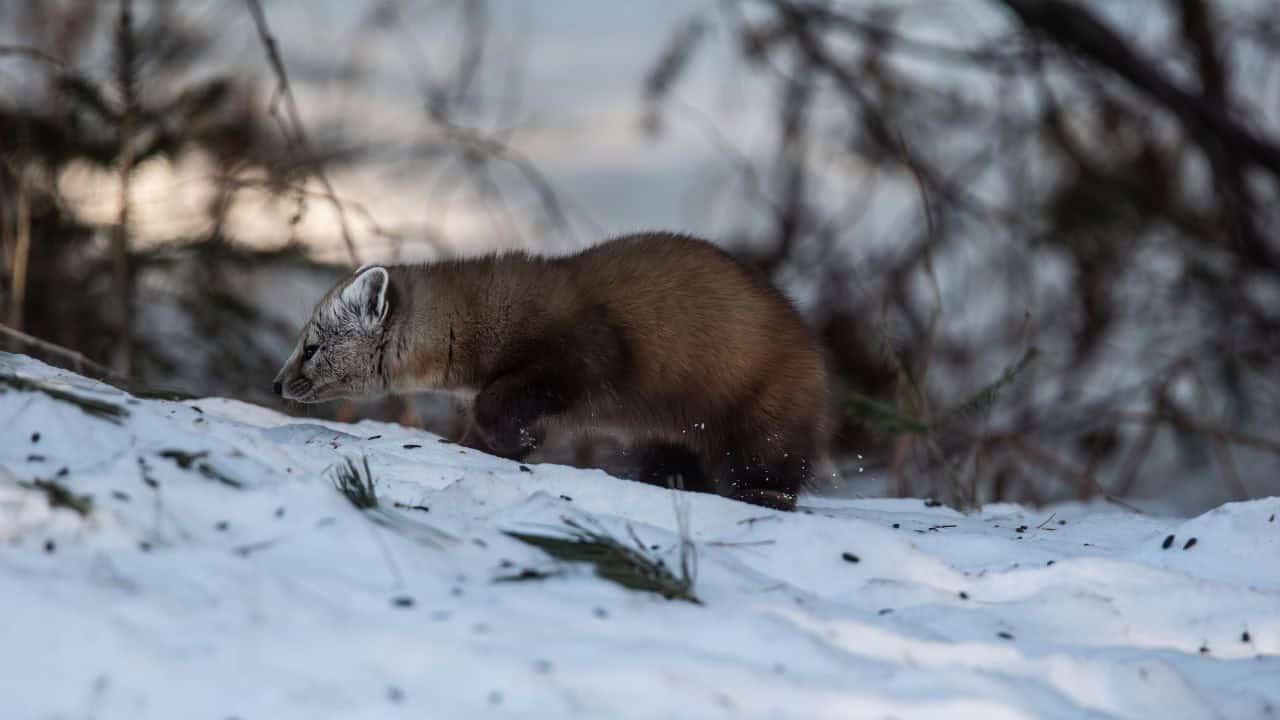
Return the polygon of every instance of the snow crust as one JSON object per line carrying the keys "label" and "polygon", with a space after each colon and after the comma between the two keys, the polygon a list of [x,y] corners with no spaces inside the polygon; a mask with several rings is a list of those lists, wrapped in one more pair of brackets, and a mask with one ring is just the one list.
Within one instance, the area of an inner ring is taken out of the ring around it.
{"label": "snow crust", "polygon": [[[1280,497],[1228,504],[1192,519],[1138,515],[1113,506],[1069,504],[1039,509],[997,504],[969,514],[915,500],[803,498],[800,513],[778,513],[712,496],[684,494],[697,551],[696,605],[624,589],[580,568],[540,582],[494,582],[516,569],[557,567],[547,554],[504,535],[503,529],[554,533],[568,517],[638,538],[674,563],[678,544],[674,492],[558,465],[522,466],[449,444],[430,434],[389,424],[313,422],[230,400],[148,401],[22,356],[0,354],[0,373],[119,405],[129,413],[117,424],[42,392],[0,386],[0,718],[605,718],[1273,718],[1280,708]],[[334,489],[330,470],[345,458],[367,458],[384,512],[420,534],[379,526]],[[50,501],[37,478],[93,498],[88,516]],[[457,539],[439,546],[437,530]]]}

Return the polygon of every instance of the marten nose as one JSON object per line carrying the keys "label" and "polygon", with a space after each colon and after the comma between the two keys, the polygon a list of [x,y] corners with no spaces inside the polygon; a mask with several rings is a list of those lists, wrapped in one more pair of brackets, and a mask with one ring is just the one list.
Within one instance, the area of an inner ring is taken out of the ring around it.
{"label": "marten nose", "polygon": [[282,396],[283,386],[281,381],[278,380],[273,382],[273,388],[274,394],[278,396]]}

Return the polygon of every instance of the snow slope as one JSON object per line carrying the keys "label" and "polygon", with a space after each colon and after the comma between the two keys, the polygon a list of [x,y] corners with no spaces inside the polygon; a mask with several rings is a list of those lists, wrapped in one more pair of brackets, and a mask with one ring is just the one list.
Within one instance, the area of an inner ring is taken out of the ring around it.
{"label": "snow slope", "polygon": [[[1066,505],[1034,510],[1001,504],[968,515],[915,500],[802,500],[803,512],[784,514],[705,495],[685,495],[697,551],[696,605],[623,588],[582,569],[541,581],[494,582],[514,569],[556,567],[547,555],[501,531],[555,532],[565,516],[637,536],[673,561],[678,541],[672,491],[554,465],[521,466],[441,442],[433,435],[386,424],[309,422],[225,399],[175,402],[142,399],[20,356],[0,354],[0,378],[18,376],[52,389],[115,403],[129,414],[112,422],[40,391],[0,385],[0,718],[573,718],[1079,718],[1272,718],[1280,706],[1280,498],[1230,504],[1191,520],[1137,515],[1112,507]],[[338,493],[326,471],[345,458],[368,458],[382,505],[399,529],[376,524]],[[87,517],[50,499],[32,480],[51,479],[93,501]]]}

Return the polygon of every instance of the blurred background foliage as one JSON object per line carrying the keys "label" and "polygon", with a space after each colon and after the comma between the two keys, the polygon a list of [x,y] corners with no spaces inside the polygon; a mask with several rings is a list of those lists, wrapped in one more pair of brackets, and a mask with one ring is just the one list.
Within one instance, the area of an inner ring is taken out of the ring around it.
{"label": "blurred background foliage", "polygon": [[[595,79],[586,50],[538,25],[581,27],[611,40],[610,18],[584,4],[542,5],[464,0],[346,3],[340,41],[326,46],[312,36],[309,3],[0,0],[0,308],[6,345],[144,392],[220,394],[271,405],[267,386],[315,299],[355,263],[472,254],[502,247],[564,253],[630,227],[602,215],[629,198],[636,213],[711,237],[769,276],[796,299],[827,351],[835,379],[836,452],[847,480],[832,491],[932,496],[956,504],[1098,498],[1191,511],[1229,499],[1280,493],[1280,5],[1265,1],[958,0],[949,2],[731,0],[668,5],[615,50],[634,72]],[[284,410],[321,417],[388,417],[460,438],[466,420],[448,400],[426,397]],[[625,462],[616,449],[595,441],[549,445],[544,459],[608,466]],[[590,92],[573,86],[610,88],[624,109],[587,128],[565,120]],[[696,154],[697,172],[650,172],[646,159]],[[562,61],[532,73],[540,52]],[[157,204],[176,221],[153,222]]]}

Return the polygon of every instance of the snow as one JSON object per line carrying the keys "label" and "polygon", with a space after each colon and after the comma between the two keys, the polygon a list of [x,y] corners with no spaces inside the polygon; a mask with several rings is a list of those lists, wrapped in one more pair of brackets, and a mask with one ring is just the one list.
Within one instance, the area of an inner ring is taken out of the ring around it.
{"label": "snow", "polygon": [[[494,582],[513,568],[556,568],[549,556],[501,531],[554,532],[567,517],[628,537],[627,528],[673,563],[679,543],[674,492],[589,471],[505,462],[393,424],[308,421],[222,398],[180,402],[141,399],[21,356],[0,354],[0,374],[120,405],[130,413],[118,425],[39,391],[0,388],[0,718],[359,718],[405,717],[935,718],[1270,718],[1280,709],[1280,498],[1229,504],[1192,519],[1139,515],[1111,505],[990,506],[969,514],[915,500],[802,498],[802,512],[780,513],[711,496],[683,494],[697,551],[696,605],[623,588],[581,568],[542,581]],[[352,506],[333,486],[331,469],[345,458],[368,458],[388,528]],[[94,503],[85,518],[29,483],[52,479]]]}

